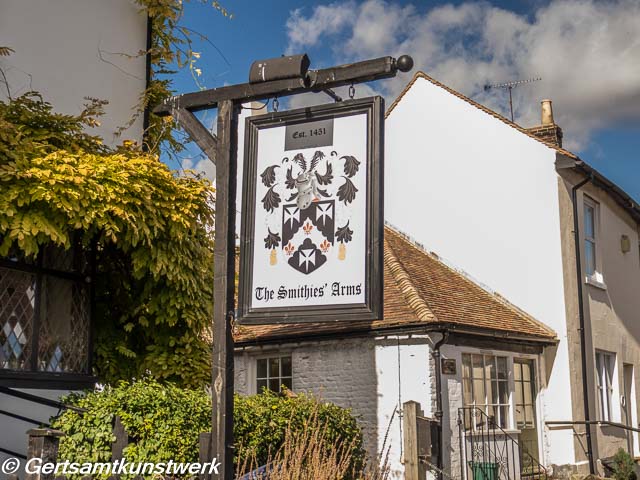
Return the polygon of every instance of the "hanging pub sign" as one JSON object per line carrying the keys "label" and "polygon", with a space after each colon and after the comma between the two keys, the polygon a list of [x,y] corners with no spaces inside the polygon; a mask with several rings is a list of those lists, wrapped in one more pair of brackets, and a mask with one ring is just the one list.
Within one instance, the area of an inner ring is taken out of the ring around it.
{"label": "hanging pub sign", "polygon": [[245,137],[239,303],[239,323],[257,324],[363,320],[373,320],[382,318],[383,278],[382,274],[383,236],[383,135],[384,101],[379,96],[246,118]]}

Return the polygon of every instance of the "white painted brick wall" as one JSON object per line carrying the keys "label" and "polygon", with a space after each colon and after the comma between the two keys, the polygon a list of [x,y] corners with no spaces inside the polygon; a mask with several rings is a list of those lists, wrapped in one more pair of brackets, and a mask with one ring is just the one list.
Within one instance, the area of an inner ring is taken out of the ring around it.
{"label": "white painted brick wall", "polygon": [[375,349],[374,340],[369,338],[360,338],[308,343],[296,346],[286,345],[279,347],[265,347],[261,350],[238,352],[235,357],[235,388],[237,392],[245,395],[255,393],[255,357],[268,355],[270,351],[279,354],[292,354],[293,390],[297,392],[311,392],[327,401],[352,410],[363,430],[365,445],[370,455],[376,455],[377,435],[377,387],[375,365]]}

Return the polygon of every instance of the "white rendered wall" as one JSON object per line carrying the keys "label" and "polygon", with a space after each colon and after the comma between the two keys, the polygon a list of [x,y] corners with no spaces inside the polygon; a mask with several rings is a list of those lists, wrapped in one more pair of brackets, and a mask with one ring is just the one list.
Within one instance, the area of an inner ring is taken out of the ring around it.
{"label": "white rendered wall", "polygon": [[403,337],[384,337],[376,340],[375,357],[377,384],[377,403],[378,453],[385,454],[389,450],[390,479],[404,479],[404,468],[402,461],[403,448],[401,409],[403,403],[412,400],[418,402],[426,416],[432,416],[431,405],[432,392],[431,388],[435,389],[435,384],[432,385],[429,366],[429,345],[426,337],[411,338]]}
{"label": "white rendered wall", "polygon": [[[386,220],[456,267],[463,270],[556,331],[560,342],[549,382],[547,398],[554,399],[544,404],[544,415],[547,420],[568,420],[572,418],[566,333],[559,211],[558,180],[554,165],[555,151],[424,79],[419,78],[391,113],[386,122],[385,209]],[[548,432],[547,459],[548,464],[566,464],[575,461],[571,431]]]}
{"label": "white rendered wall", "polygon": [[[0,0],[0,46],[12,47],[16,52],[8,57],[0,57],[0,67],[7,76],[11,95],[16,97],[30,90],[37,90],[53,105],[55,110],[63,113],[76,114],[80,112],[86,96],[110,101],[105,114],[100,120],[101,126],[90,132],[102,136],[107,144],[119,144],[124,139],[132,139],[140,142],[142,137],[142,115],[119,139],[113,136],[115,131],[130,120],[146,84],[144,56],[128,59],[126,55],[135,56],[146,49],[146,16],[132,0]],[[6,100],[7,94],[6,86],[0,80],[0,100]]]}

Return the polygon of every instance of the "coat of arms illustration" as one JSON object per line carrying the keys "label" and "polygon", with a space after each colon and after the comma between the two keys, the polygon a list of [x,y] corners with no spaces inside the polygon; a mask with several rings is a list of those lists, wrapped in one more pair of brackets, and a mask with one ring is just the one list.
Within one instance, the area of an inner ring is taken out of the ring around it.
{"label": "coat of arms illustration", "polygon": [[[335,150],[327,153],[317,149],[309,159],[302,153],[295,154],[292,158],[286,157],[279,162],[266,167],[260,175],[262,184],[269,189],[261,200],[268,222],[265,249],[270,252],[270,265],[276,265],[278,256],[277,249],[281,249],[289,266],[299,272],[308,275],[319,269],[331,259],[344,260],[346,255],[346,244],[352,240],[354,231],[350,228],[349,206],[359,193],[354,181],[359,172],[360,161],[351,155],[339,155]],[[336,243],[339,249],[335,253]]]}

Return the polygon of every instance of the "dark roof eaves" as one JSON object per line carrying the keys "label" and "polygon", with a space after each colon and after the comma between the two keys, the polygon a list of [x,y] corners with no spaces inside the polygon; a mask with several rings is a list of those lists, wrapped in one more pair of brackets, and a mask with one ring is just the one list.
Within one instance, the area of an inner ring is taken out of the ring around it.
{"label": "dark roof eaves", "polygon": [[367,329],[356,329],[337,332],[305,333],[297,335],[285,334],[265,338],[251,339],[235,342],[235,347],[242,348],[246,347],[315,341],[327,341],[358,337],[378,336],[382,334],[389,335],[396,333],[431,333],[447,331],[481,337],[491,337],[503,340],[507,339],[551,346],[559,344],[559,339],[555,337],[519,333],[508,330],[491,329],[484,327],[475,328],[467,325],[461,325],[453,323],[440,322],[427,324],[417,322],[400,325],[389,326]]}

